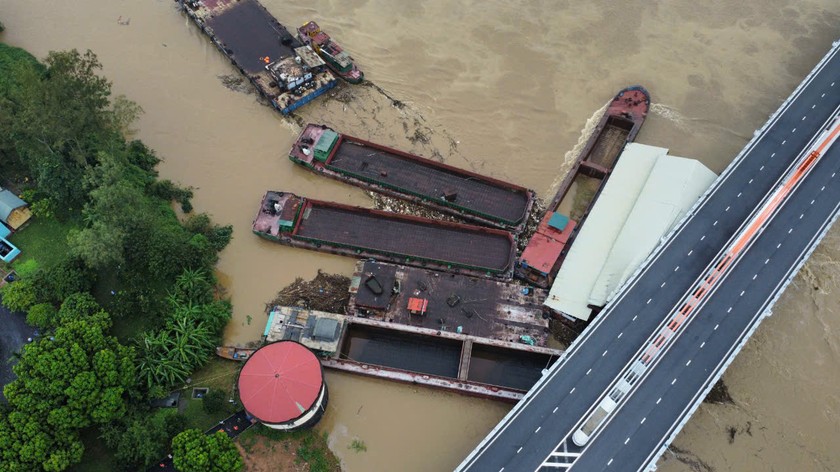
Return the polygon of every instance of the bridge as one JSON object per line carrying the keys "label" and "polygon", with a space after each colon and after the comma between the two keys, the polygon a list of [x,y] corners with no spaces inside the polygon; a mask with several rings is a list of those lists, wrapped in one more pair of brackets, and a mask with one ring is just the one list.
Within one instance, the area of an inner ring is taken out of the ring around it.
{"label": "bridge", "polygon": [[661,455],[724,372],[831,226],[840,208],[840,144],[834,144],[840,131],[840,44],[839,40],[744,148],[683,219],[630,278],[616,297],[520,402],[516,405],[458,467],[457,471],[653,471]]}

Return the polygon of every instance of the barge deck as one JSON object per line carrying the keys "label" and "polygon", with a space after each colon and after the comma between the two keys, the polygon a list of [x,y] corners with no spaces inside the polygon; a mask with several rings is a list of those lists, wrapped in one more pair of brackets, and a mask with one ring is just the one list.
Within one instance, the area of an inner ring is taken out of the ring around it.
{"label": "barge deck", "polygon": [[517,277],[544,289],[551,285],[569,249],[610,175],[611,171],[627,143],[633,142],[645,120],[650,104],[650,96],[646,89],[640,86],[631,86],[620,91],[613,99],[549,205],[537,229],[516,264],[515,273]]}
{"label": "barge deck", "polygon": [[533,386],[547,368],[563,354],[559,350],[418,327],[360,317],[328,313],[293,307],[273,307],[263,336],[265,343],[288,339],[300,342],[317,353],[325,367],[375,377],[454,391],[470,395],[513,401],[520,401],[526,391]]}
{"label": "barge deck", "polygon": [[289,155],[291,160],[313,171],[335,179],[392,196],[405,199],[476,222],[518,232],[523,228],[534,199],[534,192],[526,188],[461,169],[337,132],[323,125],[308,124],[293,145]]}
{"label": "barge deck", "polygon": [[281,24],[256,0],[182,0],[186,14],[233,64],[279,112],[286,115],[337,85],[337,79],[326,69],[326,65],[309,46],[305,45]]}
{"label": "barge deck", "polygon": [[[348,305],[348,313],[363,317],[440,331],[448,331],[513,343],[526,343],[538,346],[546,346],[549,334],[549,314],[543,306],[548,291],[493,280],[443,273],[426,269],[391,264],[368,260],[358,262],[350,286],[351,296]],[[422,303],[422,313],[414,308],[417,303]]]}
{"label": "barge deck", "polygon": [[508,280],[511,276],[516,246],[514,238],[510,233],[501,230],[434,220],[303,198],[290,193],[269,191],[265,195],[253,224],[253,232],[262,237],[282,244],[355,257],[380,259],[385,261],[432,267],[457,273],[465,273]]}

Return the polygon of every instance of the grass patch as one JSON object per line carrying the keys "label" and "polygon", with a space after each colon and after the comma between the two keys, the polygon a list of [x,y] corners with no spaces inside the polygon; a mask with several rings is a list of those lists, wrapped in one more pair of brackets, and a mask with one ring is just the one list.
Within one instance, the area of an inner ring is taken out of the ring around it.
{"label": "grass patch", "polygon": [[111,452],[100,438],[98,428],[92,427],[81,431],[80,436],[85,448],[83,456],[80,463],[71,468],[71,470],[81,472],[110,472],[119,469]]}
{"label": "grass patch", "polygon": [[193,374],[191,384],[182,388],[182,401],[185,405],[182,412],[186,416],[189,428],[197,428],[204,431],[228,416],[242,406],[237,403],[232,404],[228,403],[228,410],[211,414],[204,411],[203,406],[203,400],[191,398],[193,388],[200,388],[205,387],[211,390],[220,390],[225,392],[226,398],[230,398],[238,372],[243,364],[219,358],[214,356],[206,365]]}
{"label": "grass patch", "polygon": [[221,389],[225,391],[229,394],[232,390],[237,374],[244,363],[223,359],[214,355],[202,368],[193,373],[191,387],[204,387]]}
{"label": "grass patch", "polygon": [[313,430],[307,430],[308,434],[302,438],[296,451],[298,457],[301,462],[308,464],[310,472],[327,472],[335,470],[335,464],[331,463],[331,459],[336,460],[327,446],[327,434],[319,435]]}
{"label": "grass patch", "polygon": [[61,222],[53,218],[39,218],[33,216],[29,223],[22,229],[10,236],[10,241],[21,250],[21,254],[12,265],[14,269],[33,258],[40,268],[49,268],[67,257],[70,248],[67,240],[67,236],[70,230],[79,227],[77,221],[73,220]]}
{"label": "grass patch", "polygon": [[141,339],[141,333],[157,327],[157,321],[144,316],[139,315],[131,317],[112,317],[113,324],[110,333],[118,338],[121,343],[130,344],[131,339]]}
{"label": "grass patch", "polygon": [[310,472],[333,472],[341,470],[339,459],[328,449],[328,436],[326,432],[319,434],[315,429],[306,429],[290,432],[284,432],[276,430],[257,424],[239,436],[237,440],[246,452],[257,451],[256,447],[261,441],[271,445],[268,449],[273,452],[279,447],[282,452],[290,453],[294,450],[295,456],[294,462],[299,465],[306,464]]}
{"label": "grass patch", "polygon": [[[206,413],[203,408],[203,402],[199,399],[182,399],[186,404],[183,413],[187,419],[187,428],[196,428],[202,431],[205,431],[228,416],[224,413],[210,414]],[[191,393],[191,389],[184,392],[183,395],[189,396]]]}

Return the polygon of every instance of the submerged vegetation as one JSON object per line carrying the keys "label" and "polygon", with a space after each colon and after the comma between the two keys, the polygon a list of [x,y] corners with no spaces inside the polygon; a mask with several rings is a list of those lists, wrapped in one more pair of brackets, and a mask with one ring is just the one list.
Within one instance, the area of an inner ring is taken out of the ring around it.
{"label": "submerged vegetation", "polygon": [[[216,226],[206,215],[190,215],[182,223],[173,209],[173,202],[189,213],[191,191],[159,178],[156,169],[160,159],[140,141],[127,139],[133,122],[143,110],[123,97],[112,97],[110,83],[100,75],[101,65],[93,52],[50,52],[42,64],[25,51],[0,43],[0,176],[31,203],[34,220],[13,238],[25,254],[14,265],[21,279],[2,288],[2,301],[9,309],[28,312],[27,321],[38,328],[41,335],[25,346],[14,369],[17,378],[3,388],[8,402],[0,413],[0,471],[63,471],[80,462],[86,451],[81,438],[94,427],[117,466],[125,470],[140,470],[156,462],[173,444],[176,451],[197,440],[218,460],[214,470],[239,470],[243,465],[230,442],[212,437],[197,439],[179,413],[149,408],[149,401],[164,396],[208,361],[232,312],[230,302],[219,298],[213,271],[219,253],[232,238],[232,228]],[[182,452],[175,455],[185,466],[204,459]]]}

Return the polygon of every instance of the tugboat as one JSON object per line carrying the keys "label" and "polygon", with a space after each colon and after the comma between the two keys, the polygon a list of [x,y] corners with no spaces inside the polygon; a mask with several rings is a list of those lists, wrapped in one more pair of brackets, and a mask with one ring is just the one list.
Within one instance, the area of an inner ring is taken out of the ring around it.
{"label": "tugboat", "polygon": [[321,30],[317,23],[311,21],[298,28],[298,35],[301,42],[313,48],[324,60],[330,69],[349,83],[356,84],[361,83],[364,79],[364,73],[357,68],[350,56],[335,42],[331,40],[330,36]]}

